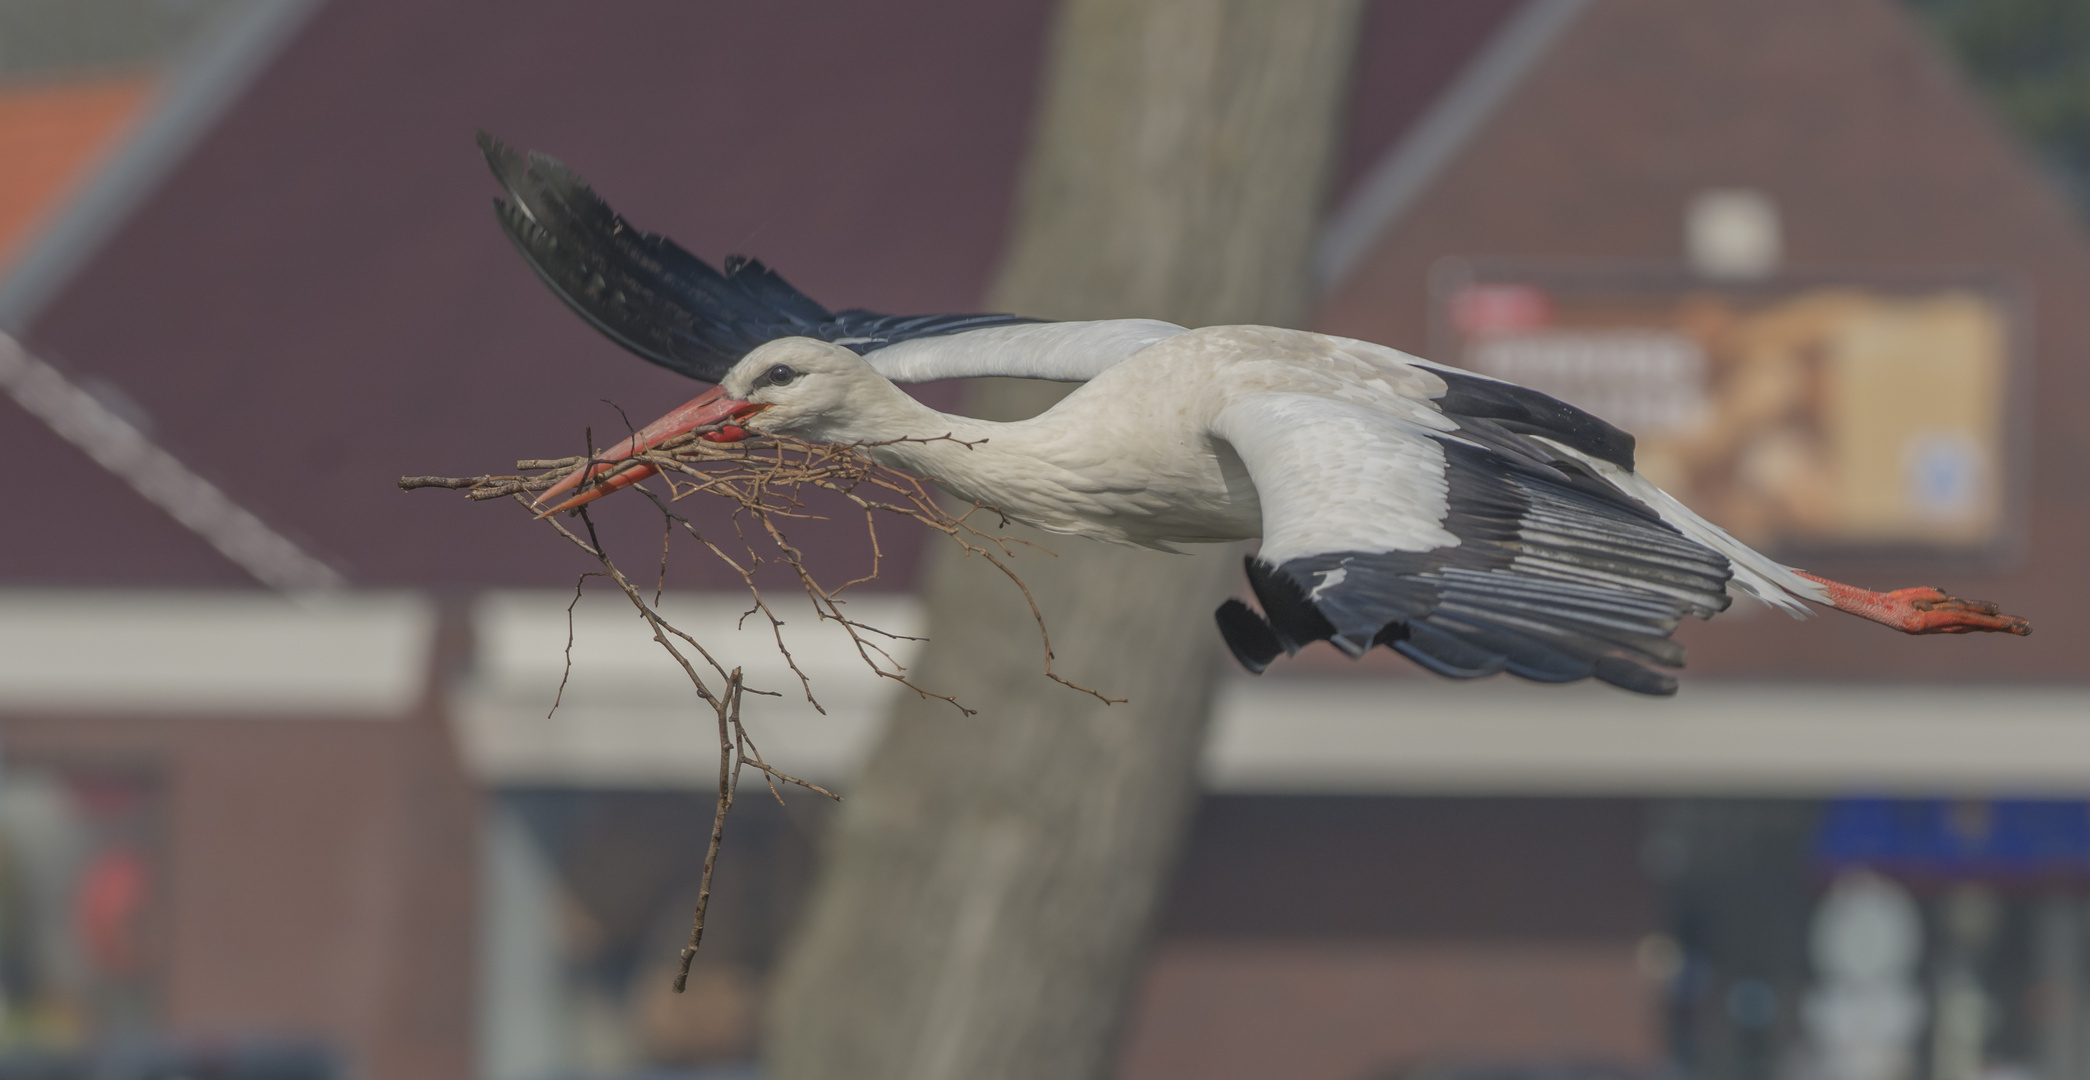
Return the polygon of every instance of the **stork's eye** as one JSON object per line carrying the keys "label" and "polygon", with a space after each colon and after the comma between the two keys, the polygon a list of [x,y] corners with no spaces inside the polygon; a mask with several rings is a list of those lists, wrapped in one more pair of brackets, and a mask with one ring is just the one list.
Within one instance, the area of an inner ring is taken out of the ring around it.
{"label": "stork's eye", "polygon": [[787,365],[779,364],[769,369],[760,379],[761,384],[768,386],[786,386],[799,376],[799,372]]}

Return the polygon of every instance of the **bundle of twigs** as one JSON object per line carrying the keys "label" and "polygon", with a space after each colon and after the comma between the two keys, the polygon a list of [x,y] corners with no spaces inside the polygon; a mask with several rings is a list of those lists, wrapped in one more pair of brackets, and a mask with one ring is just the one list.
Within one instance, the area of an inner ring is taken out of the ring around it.
{"label": "bundle of twigs", "polygon": [[[808,443],[778,436],[724,444],[704,440],[700,430],[613,463],[594,452],[566,458],[518,460],[515,474],[465,477],[418,476],[400,478],[401,489],[458,489],[473,501],[504,500],[520,504],[599,564],[576,582],[576,598],[589,577],[606,577],[617,586],[652,631],[653,638],[685,672],[698,698],[715,712],[719,743],[718,797],[688,943],[681,952],[675,990],[681,993],[702,937],[716,860],[743,767],[756,769],[779,800],[778,781],[838,798],[833,792],[767,764],[741,721],[742,695],[774,693],[744,686],[740,671],[664,617],[660,609],[670,538],[680,528],[741,578],[753,599],[749,615],[767,618],[775,642],[814,708],[822,710],[812,684],[792,656],[781,630],[783,623],[756,582],[757,570],[768,562],[787,565],[821,620],[839,624],[869,668],[923,696],[946,701],[970,715],[974,710],[916,683],[882,643],[898,638],[848,615],[843,593],[877,577],[883,560],[878,531],[881,518],[905,518],[946,536],[995,566],[1021,591],[1039,628],[1048,678],[1094,695],[1051,671],[1051,647],[1042,616],[1028,589],[1005,560],[1022,541],[973,524],[989,516],[1006,525],[997,511],[977,505],[961,513],[949,513],[920,479],[874,463],[861,446]],[[570,513],[580,531],[554,516],[537,513],[531,497],[581,470],[592,472],[579,491],[650,465],[666,493],[634,484],[661,511],[664,529],[659,578],[651,598],[618,567],[601,542],[585,505]],[[811,491],[831,492],[860,511],[873,562],[868,573],[833,586],[824,585],[807,567],[785,530],[799,521],[826,520],[805,499]],[[675,503],[699,495],[722,499],[732,508],[737,555],[676,510]]]}

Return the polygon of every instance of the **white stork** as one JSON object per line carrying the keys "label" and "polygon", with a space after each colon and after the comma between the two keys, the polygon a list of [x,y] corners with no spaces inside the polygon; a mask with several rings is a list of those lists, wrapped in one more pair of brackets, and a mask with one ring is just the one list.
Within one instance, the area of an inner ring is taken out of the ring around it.
{"label": "white stork", "polygon": [[[831,313],[754,260],[729,258],[722,274],[665,238],[633,230],[568,169],[544,155],[522,156],[482,133],[481,146],[512,202],[495,201],[500,223],[538,275],[595,327],[642,357],[717,386],[606,452],[602,463],[546,492],[547,499],[619,467],[610,463],[697,428],[726,425],[704,437],[727,442],[757,432],[862,446],[868,455],[1039,529],[1170,551],[1178,544],[1262,540],[1245,567],[1261,612],[1231,599],[1216,612],[1223,639],[1244,666],[1259,673],[1277,656],[1325,639],[1353,657],[1383,643],[1440,675],[1469,678],[1505,672],[1557,683],[1592,677],[1638,693],[1673,694],[1677,680],[1646,665],[1681,667],[1685,650],[1669,637],[1683,615],[1708,618],[1730,605],[1730,587],[1800,617],[1819,603],[1911,633],[2030,632],[2027,621],[1926,587],[1878,593],[1808,575],[1752,550],[1633,472],[1633,437],[1594,416],[1534,391],[1354,339],[1261,326],[1186,328],[1159,321],[1044,322],[1003,315],[888,316],[859,310]],[[999,424],[940,412],[918,402],[895,384],[988,374],[1083,383],[1058,404],[1033,419]],[[550,509],[575,507],[651,475],[650,467],[627,467]]]}

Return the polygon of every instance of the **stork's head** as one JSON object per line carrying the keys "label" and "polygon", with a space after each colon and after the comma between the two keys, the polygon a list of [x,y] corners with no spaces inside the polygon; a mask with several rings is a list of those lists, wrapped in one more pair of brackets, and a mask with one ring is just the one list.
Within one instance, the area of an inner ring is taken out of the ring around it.
{"label": "stork's head", "polygon": [[726,401],[741,403],[732,412],[745,430],[785,435],[816,442],[855,442],[876,440],[883,434],[877,421],[889,396],[905,396],[858,355],[846,348],[810,338],[785,338],[766,343],[746,355],[730,370],[717,389]]}
{"label": "stork's head", "polygon": [[574,473],[539,496],[540,503],[565,494],[589,479],[601,478],[592,488],[553,506],[547,513],[580,505],[653,474],[651,465],[619,466],[624,459],[694,430],[706,441],[731,442],[746,438],[750,432],[774,433],[817,442],[869,442],[890,436],[885,429],[896,409],[921,407],[849,349],[811,338],[785,338],[765,343],[742,358],[716,387],[657,420],[628,439],[598,455],[601,464]]}

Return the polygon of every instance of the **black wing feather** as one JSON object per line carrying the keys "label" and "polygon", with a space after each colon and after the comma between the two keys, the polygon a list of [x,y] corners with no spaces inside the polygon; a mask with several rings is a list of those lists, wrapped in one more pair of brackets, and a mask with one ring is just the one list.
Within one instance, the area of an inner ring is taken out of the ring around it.
{"label": "black wing feather", "polygon": [[1686,538],[1637,501],[1571,463],[1546,457],[1542,445],[1502,430],[1498,422],[1467,417],[1457,436],[1442,437],[1450,504],[1444,527],[1460,538],[1459,546],[1423,552],[1338,552],[1294,558],[1275,566],[1250,556],[1247,575],[1264,611],[1261,617],[1245,608],[1222,617],[1222,630],[1238,656],[1259,634],[1244,621],[1251,617],[1287,652],[1327,639],[1353,655],[1383,644],[1441,675],[1473,679],[1505,671],[1535,681],[1562,682],[1591,678],[1645,694],[1674,694],[1677,680],[1646,666],[1681,667],[1685,650],[1669,636],[1684,615],[1708,617],[1730,603],[1724,589],[1731,570],[1724,557]]}
{"label": "black wing feather", "polygon": [[619,216],[575,172],[543,153],[526,156],[482,131],[477,143],[509,199],[495,199],[496,220],[532,269],[568,306],[617,344],[652,362],[696,379],[715,383],[745,354],[767,341],[798,335],[842,344],[861,354],[901,341],[1039,321],[1019,316],[995,314],[897,316],[856,309],[832,313],[756,259],[731,255],[718,270],[664,236],[635,229]]}
{"label": "black wing feather", "polygon": [[1428,369],[1446,381],[1448,391],[1435,402],[1447,416],[1488,420],[1513,433],[1548,437],[1574,449],[1629,470],[1634,467],[1635,437],[1598,417],[1540,392],[1432,363]]}
{"label": "black wing feather", "polygon": [[1283,644],[1265,620],[1240,600],[1229,598],[1214,612],[1223,638],[1237,661],[1250,671],[1259,674],[1284,650]]}

